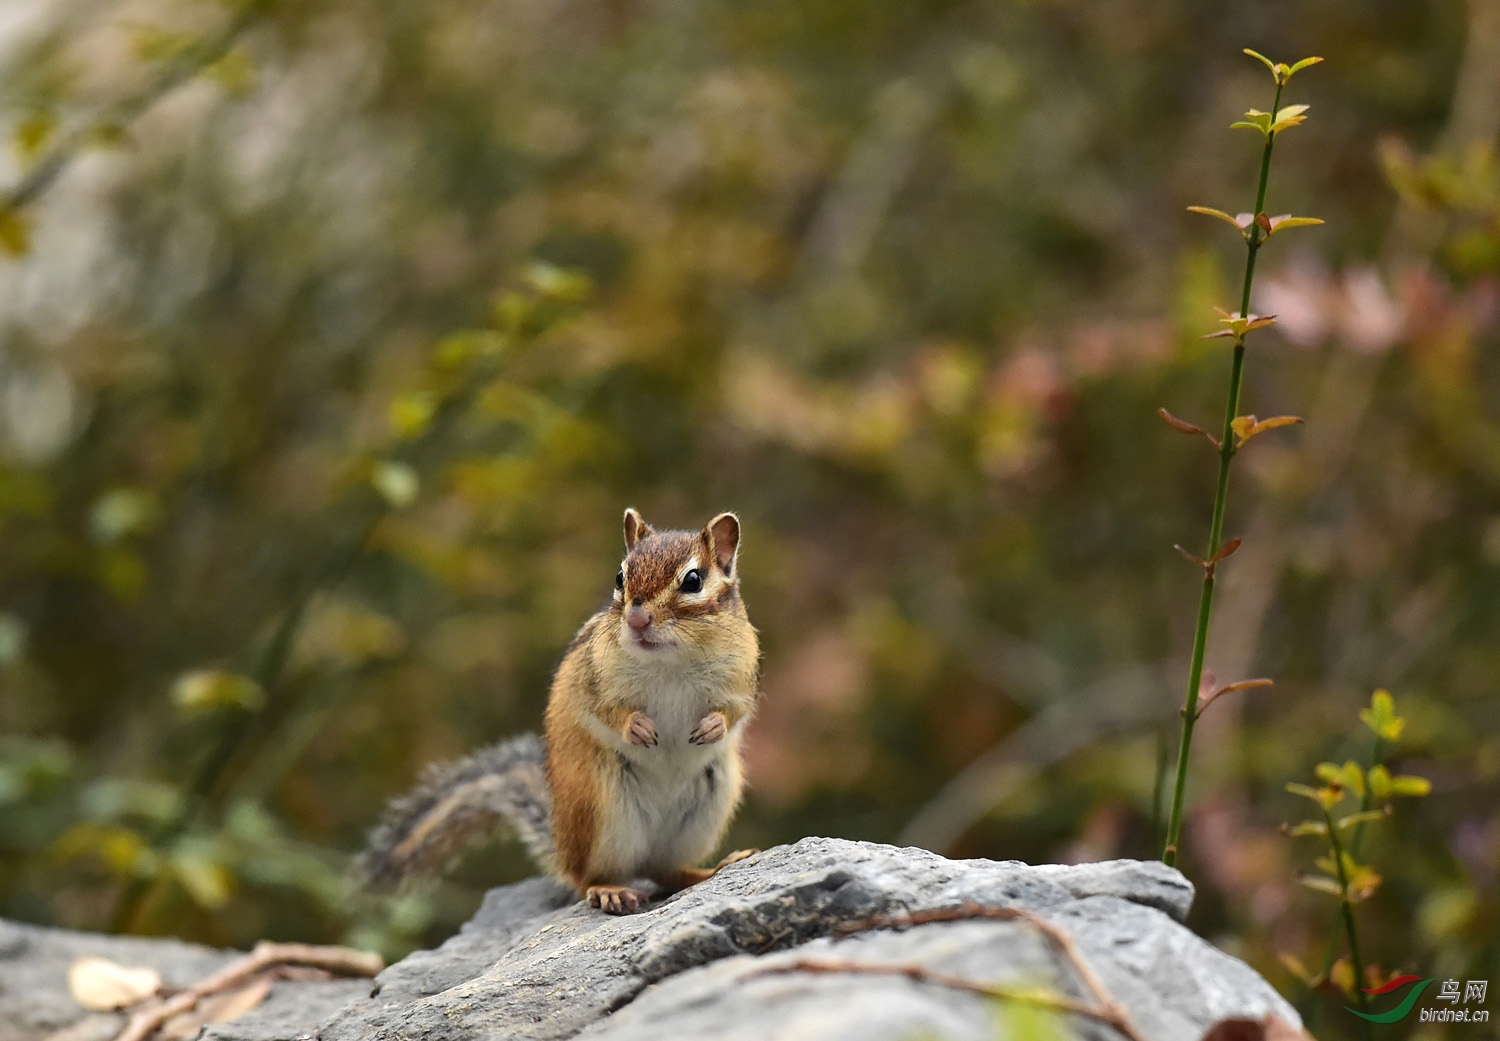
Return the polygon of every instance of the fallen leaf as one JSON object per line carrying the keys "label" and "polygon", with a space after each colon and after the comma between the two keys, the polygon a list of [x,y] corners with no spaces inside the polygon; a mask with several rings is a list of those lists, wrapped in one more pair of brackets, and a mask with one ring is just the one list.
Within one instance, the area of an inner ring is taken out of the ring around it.
{"label": "fallen leaf", "polygon": [[204,1026],[233,1020],[253,1010],[263,1002],[272,989],[272,981],[268,976],[256,977],[243,987],[202,999],[194,1010],[174,1017],[161,1027],[156,1036],[157,1041],[186,1041],[197,1036]]}
{"label": "fallen leaf", "polygon": [[242,988],[219,995],[206,1000],[200,1004],[200,1010],[206,1010],[209,1014],[206,1022],[217,1023],[230,1021],[252,1010],[261,1004],[269,994],[274,983],[270,977],[258,977]]}
{"label": "fallen leaf", "polygon": [[135,1005],[156,994],[163,984],[158,971],[148,967],[127,967],[103,958],[86,957],[75,960],[69,969],[68,980],[71,995],[80,1006],[91,1011],[111,1011]]}

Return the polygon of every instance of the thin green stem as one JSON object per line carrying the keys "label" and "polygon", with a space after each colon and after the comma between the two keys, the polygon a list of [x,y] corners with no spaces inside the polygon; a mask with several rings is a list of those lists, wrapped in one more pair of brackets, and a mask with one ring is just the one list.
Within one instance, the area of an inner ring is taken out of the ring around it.
{"label": "thin green stem", "polygon": [[1160,730],[1157,735],[1156,765],[1151,802],[1151,843],[1153,847],[1163,839],[1163,801],[1170,762],[1169,733],[1165,730]]}
{"label": "thin green stem", "polygon": [[[1347,872],[1345,868],[1343,848],[1338,836],[1338,829],[1329,811],[1325,808],[1323,812],[1328,831],[1329,839],[1341,892],[1340,909],[1345,929],[1354,977],[1354,989],[1357,1002],[1362,1012],[1368,1012],[1368,998],[1363,989],[1365,976],[1352,909]],[[1363,1021],[1363,1031],[1367,1039],[1373,1035],[1368,1021]]]}
{"label": "thin green stem", "polygon": [[[1330,927],[1330,938],[1320,976],[1327,978],[1337,958],[1339,941],[1337,936],[1342,910],[1336,911]],[[1355,828],[1349,844],[1350,857],[1357,857],[1359,852],[1366,823],[1362,820]],[[1380,763],[1382,744],[1380,736],[1376,735],[1373,742],[1369,760],[1366,767],[1366,774]],[[1367,785],[1360,806],[1360,812],[1369,811],[1373,798],[1373,794]]]}
{"label": "thin green stem", "polygon": [[[1380,764],[1380,759],[1382,748],[1382,739],[1378,733],[1374,738],[1370,755],[1365,771],[1367,778],[1369,773],[1375,766]],[[1355,827],[1350,843],[1350,855],[1358,857],[1367,821],[1361,820]],[[1374,796],[1367,783],[1364,794],[1361,799],[1360,813],[1369,812]]]}
{"label": "thin green stem", "polygon": [[[1185,796],[1191,742],[1198,713],[1198,702],[1214,593],[1215,568],[1214,559],[1220,547],[1226,508],[1230,469],[1235,450],[1233,422],[1238,414],[1244,363],[1244,340],[1240,335],[1235,344],[1219,452],[1219,466],[1210,532],[1205,560],[1210,562],[1205,566],[1192,652],[1168,829],[1162,859],[1168,865],[1176,865]],[[1248,315],[1257,254],[1262,241],[1262,232],[1258,221],[1253,221],[1247,232],[1247,254],[1239,314]],[[1275,135],[1268,132],[1262,155],[1254,211],[1255,218],[1263,212]],[[1273,120],[1282,93],[1283,85],[1278,82],[1272,109]]]}

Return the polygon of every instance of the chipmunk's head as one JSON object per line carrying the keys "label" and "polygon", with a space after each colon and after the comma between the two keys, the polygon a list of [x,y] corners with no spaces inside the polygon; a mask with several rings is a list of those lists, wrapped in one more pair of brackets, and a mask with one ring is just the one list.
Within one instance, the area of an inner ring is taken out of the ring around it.
{"label": "chipmunk's head", "polygon": [[744,641],[746,632],[753,634],[740,601],[737,562],[740,534],[739,520],[733,513],[721,513],[698,532],[674,531],[657,532],[632,508],[624,513],[624,535],[627,554],[617,574],[612,610],[621,615],[620,642],[626,649],[642,655],[655,656],[677,650],[698,650],[713,653],[730,649],[724,641]]}

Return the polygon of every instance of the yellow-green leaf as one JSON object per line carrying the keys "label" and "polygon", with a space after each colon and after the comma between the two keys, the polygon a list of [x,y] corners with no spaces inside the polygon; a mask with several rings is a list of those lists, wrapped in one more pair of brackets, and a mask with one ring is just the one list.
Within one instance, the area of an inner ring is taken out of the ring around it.
{"label": "yellow-green leaf", "polygon": [[1367,780],[1372,796],[1377,799],[1384,799],[1389,797],[1391,793],[1391,777],[1386,767],[1378,764],[1371,768],[1367,775]]}
{"label": "yellow-green leaf", "polygon": [[29,252],[30,244],[30,222],[24,215],[13,209],[0,209],[0,250],[14,257],[23,256]]}
{"label": "yellow-green leaf", "polygon": [[1390,779],[1390,791],[1392,796],[1409,797],[1423,797],[1429,795],[1432,789],[1431,781],[1426,778],[1409,775],[1398,775]]}
{"label": "yellow-green leaf", "polygon": [[1188,206],[1187,211],[1216,218],[1228,223],[1243,235],[1246,230],[1247,224],[1242,224],[1239,219],[1223,211],[1209,207],[1195,206]]}
{"label": "yellow-green leaf", "polygon": [[1366,790],[1364,772],[1358,764],[1351,760],[1345,762],[1340,769],[1339,780],[1343,787],[1353,792],[1356,797],[1363,798]]}
{"label": "yellow-green leaf", "polygon": [[229,871],[221,865],[199,854],[189,853],[175,855],[171,860],[171,872],[197,905],[207,910],[215,910],[226,904],[232,894],[233,878]]}
{"label": "yellow-green leaf", "polygon": [[248,93],[256,83],[257,71],[252,61],[242,50],[236,49],[230,51],[217,60],[204,67],[200,74],[216,82],[232,95],[242,95]]}
{"label": "yellow-green leaf", "polygon": [[1370,868],[1362,866],[1356,866],[1349,874],[1349,891],[1351,902],[1356,902],[1367,899],[1375,894],[1383,879],[1377,872]]}
{"label": "yellow-green leaf", "polygon": [[149,491],[137,488],[124,487],[110,490],[94,501],[89,514],[89,531],[95,541],[107,545],[128,537],[149,531],[159,519],[160,511],[155,495]]}
{"label": "yellow-green leaf", "polygon": [[1255,130],[1263,134],[1268,133],[1271,127],[1272,119],[1270,114],[1254,109],[1246,111],[1245,119],[1231,124],[1231,128],[1242,128]]}
{"label": "yellow-green leaf", "polygon": [[1320,836],[1325,836],[1329,833],[1326,824],[1320,821],[1305,820],[1296,825],[1284,827],[1284,832],[1291,837]]}
{"label": "yellow-green leaf", "polygon": [[1314,875],[1305,875],[1298,878],[1299,883],[1308,888],[1342,899],[1343,895],[1343,890],[1338,881],[1328,876]]}
{"label": "yellow-green leaf", "polygon": [[1266,66],[1268,70],[1272,71],[1273,77],[1277,73],[1277,65],[1263,55],[1249,48],[1244,48],[1243,53],[1256,59]]}
{"label": "yellow-green leaf", "polygon": [[411,439],[419,436],[426,431],[436,413],[437,403],[431,394],[420,391],[401,396],[394,400],[390,406],[389,417],[392,426],[397,435],[405,439]]}
{"label": "yellow-green leaf", "polygon": [[1339,829],[1347,829],[1362,823],[1378,821],[1386,816],[1385,811],[1371,810],[1349,814],[1342,817],[1336,822]]}
{"label": "yellow-green leaf", "polygon": [[371,483],[384,499],[393,507],[399,509],[409,505],[417,496],[420,486],[418,473],[410,465],[400,462],[383,461],[377,464],[371,477]]}
{"label": "yellow-green leaf", "polygon": [[1359,716],[1363,723],[1383,740],[1396,741],[1404,729],[1405,720],[1396,715],[1393,698],[1388,691],[1381,689],[1373,693],[1370,708],[1361,710]]}
{"label": "yellow-green leaf", "polygon": [[445,370],[456,370],[477,357],[494,357],[500,355],[511,341],[506,335],[492,330],[469,330],[450,334],[438,342],[433,354],[433,360],[436,367]]}
{"label": "yellow-green leaf", "polygon": [[21,120],[14,131],[14,139],[17,150],[23,163],[29,163],[37,156],[52,137],[56,127],[56,120],[50,112],[39,111],[31,114]]}
{"label": "yellow-green leaf", "polygon": [[173,684],[172,701],[181,709],[190,711],[218,707],[235,707],[248,711],[258,711],[265,706],[266,695],[259,683],[244,675],[220,670],[204,669],[185,673]]}
{"label": "yellow-green leaf", "polygon": [[1265,420],[1259,420],[1253,415],[1237,417],[1232,424],[1240,446],[1254,437],[1267,431],[1304,422],[1303,418],[1292,416],[1283,416],[1271,417]]}
{"label": "yellow-green leaf", "polygon": [[1301,227],[1322,225],[1324,221],[1318,218],[1302,217],[1297,217],[1287,214],[1268,218],[1267,237],[1280,231]]}
{"label": "yellow-green leaf", "polygon": [[120,824],[92,822],[81,822],[70,827],[53,842],[51,853],[59,862],[86,860],[99,864],[112,875],[123,878],[152,878],[158,872],[161,860],[138,831]]}
{"label": "yellow-green leaf", "polygon": [[1245,315],[1220,311],[1221,317],[1220,324],[1227,328],[1215,333],[1208,334],[1203,338],[1211,338],[1231,336],[1238,342],[1242,341],[1245,334],[1256,329],[1268,327],[1276,323],[1276,315],[1261,316],[1253,313]]}
{"label": "yellow-green leaf", "polygon": [[592,290],[592,282],[588,275],[577,269],[563,268],[537,260],[528,266],[525,273],[526,281],[539,293],[546,298],[565,303],[578,303],[587,299]]}
{"label": "yellow-green leaf", "polygon": [[1305,121],[1305,113],[1310,106],[1303,104],[1287,106],[1277,111],[1267,130],[1271,135],[1298,125]]}

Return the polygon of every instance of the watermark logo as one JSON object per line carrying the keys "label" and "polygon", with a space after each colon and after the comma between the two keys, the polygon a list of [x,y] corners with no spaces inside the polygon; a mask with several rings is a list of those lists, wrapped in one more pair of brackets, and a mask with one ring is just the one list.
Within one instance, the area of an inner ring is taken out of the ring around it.
{"label": "watermark logo", "polygon": [[[1459,980],[1453,979],[1442,982],[1432,1000],[1449,1004],[1448,1008],[1422,1008],[1419,1018],[1421,1022],[1487,1022],[1489,1018],[1488,1010],[1466,1007],[1472,1004],[1483,1005],[1487,994],[1487,981],[1467,981],[1461,985]],[[1363,992],[1373,996],[1390,994],[1414,984],[1399,1004],[1382,1013],[1367,1013],[1351,1008],[1346,1010],[1368,1021],[1378,1023],[1392,1023],[1403,1019],[1411,1013],[1422,994],[1435,979],[1419,977],[1415,975],[1402,975],[1379,987],[1367,989]],[[1458,1008],[1461,999],[1466,1008]]]}

